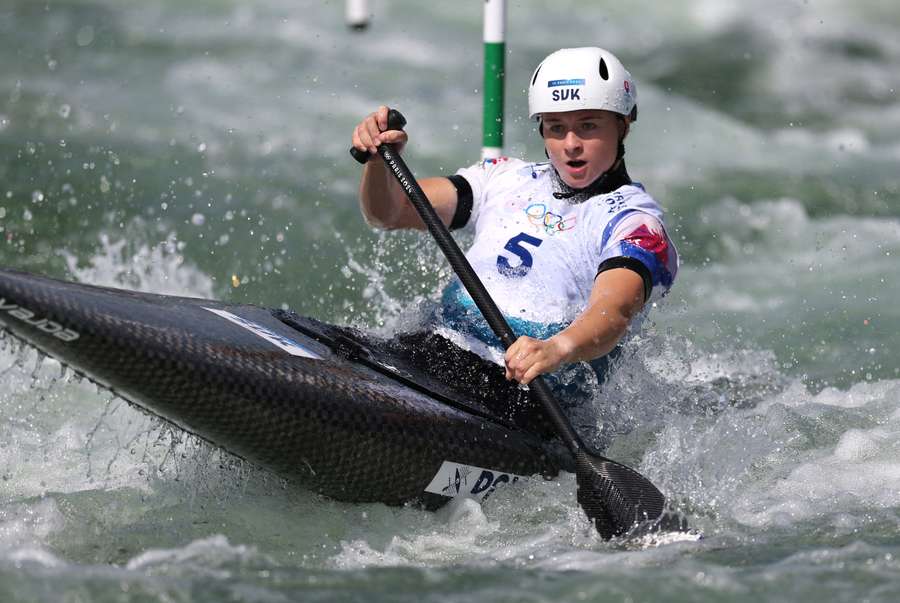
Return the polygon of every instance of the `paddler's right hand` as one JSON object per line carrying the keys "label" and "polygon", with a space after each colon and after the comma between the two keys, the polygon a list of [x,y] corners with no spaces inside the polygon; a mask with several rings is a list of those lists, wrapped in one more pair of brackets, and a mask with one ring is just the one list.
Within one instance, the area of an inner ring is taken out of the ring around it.
{"label": "paddler's right hand", "polygon": [[399,130],[387,130],[388,107],[380,106],[376,111],[363,119],[354,129],[352,137],[352,146],[360,150],[377,156],[377,147],[383,143],[394,144],[397,152],[401,152],[408,139],[406,132]]}

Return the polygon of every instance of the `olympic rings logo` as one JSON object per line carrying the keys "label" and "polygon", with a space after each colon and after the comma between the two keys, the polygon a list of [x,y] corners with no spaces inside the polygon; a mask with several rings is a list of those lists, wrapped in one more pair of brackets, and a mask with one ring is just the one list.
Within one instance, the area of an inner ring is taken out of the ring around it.
{"label": "olympic rings logo", "polygon": [[525,210],[527,216],[530,223],[538,229],[543,229],[545,233],[552,236],[558,232],[563,232],[574,228],[577,216],[572,216],[565,218],[548,210],[545,204],[541,203],[536,203],[528,206]]}

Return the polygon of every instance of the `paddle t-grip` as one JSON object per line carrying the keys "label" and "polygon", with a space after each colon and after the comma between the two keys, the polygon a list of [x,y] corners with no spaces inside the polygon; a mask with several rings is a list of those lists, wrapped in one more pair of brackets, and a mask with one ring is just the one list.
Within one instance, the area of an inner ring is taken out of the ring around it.
{"label": "paddle t-grip", "polygon": [[[389,109],[387,119],[387,130],[402,130],[407,123],[405,118],[397,109]],[[361,164],[367,163],[374,155],[356,148],[357,147],[350,147],[350,153],[354,159]]]}

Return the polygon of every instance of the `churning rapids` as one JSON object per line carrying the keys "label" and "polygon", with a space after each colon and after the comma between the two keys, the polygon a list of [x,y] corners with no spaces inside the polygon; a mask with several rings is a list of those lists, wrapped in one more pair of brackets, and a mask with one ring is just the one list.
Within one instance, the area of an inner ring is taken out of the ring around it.
{"label": "churning rapids", "polygon": [[[663,202],[683,263],[678,280],[595,399],[598,432],[612,443],[607,456],[631,464],[666,492],[702,536],[602,542],[576,505],[574,476],[520,482],[497,490],[484,505],[463,501],[439,511],[337,503],[290,485],[144,413],[8,337],[0,340],[0,598],[4,601],[576,601],[702,600],[707,601],[896,601],[900,596],[900,359],[900,197],[899,8],[876,0],[735,3],[688,0],[618,4],[559,0],[551,13],[538,1],[510,2],[506,150],[514,156],[544,157],[522,93],[535,62],[558,46],[598,44],[617,51],[637,78],[641,111],[628,143],[629,172]],[[426,235],[370,232],[359,217],[355,196],[358,168],[347,154],[350,128],[381,102],[400,108],[409,120],[406,159],[418,174],[446,174],[475,161],[480,150],[481,7],[384,0],[367,32],[351,34],[342,22],[342,2],[272,0],[177,3],[173,0],[5,0],[0,12],[0,265],[77,281],[294,309],[304,315],[389,333],[410,322],[412,309],[429,304],[450,273]]]}

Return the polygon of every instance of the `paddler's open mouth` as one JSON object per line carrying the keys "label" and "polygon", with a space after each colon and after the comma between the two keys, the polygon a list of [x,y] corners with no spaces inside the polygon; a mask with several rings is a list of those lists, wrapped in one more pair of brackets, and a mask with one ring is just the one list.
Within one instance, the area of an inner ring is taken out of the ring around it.
{"label": "paddler's open mouth", "polygon": [[579,168],[585,165],[586,165],[587,162],[582,160],[571,160],[567,162],[567,165],[574,168]]}

